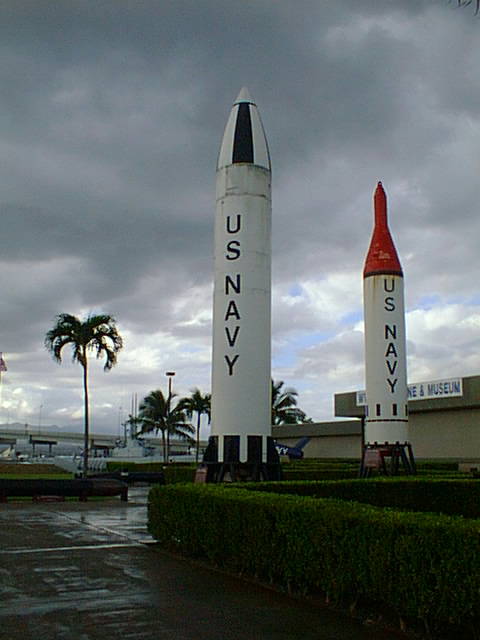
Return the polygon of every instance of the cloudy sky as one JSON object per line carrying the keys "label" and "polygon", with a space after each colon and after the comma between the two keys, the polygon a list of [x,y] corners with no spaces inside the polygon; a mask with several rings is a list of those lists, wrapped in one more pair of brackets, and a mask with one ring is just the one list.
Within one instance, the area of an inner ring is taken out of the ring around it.
{"label": "cloudy sky", "polygon": [[115,369],[106,374],[96,362],[92,367],[92,429],[117,433],[130,408],[133,392],[141,399],[154,388],[166,388],[166,370],[175,370],[174,390],[183,396],[196,386],[206,392],[210,387],[213,226],[216,157],[231,104],[244,84],[259,106],[271,151],[273,173],[273,377],[298,389],[301,407],[316,421],[333,418],[333,393],[364,388],[362,287],[361,272],[372,228],[372,195],[378,179],[383,181],[388,196],[390,225],[405,272],[409,382],[480,373],[480,217],[479,213],[480,79],[478,60],[480,21],[472,7],[458,8],[447,0],[335,0],[243,0],[0,0],[0,191],[1,225],[0,282],[0,343],[9,371],[2,376],[1,420],[82,429],[81,367],[71,364],[68,351],[60,367],[42,346],[45,334],[61,311],[81,316],[101,312],[113,314],[126,344]]}

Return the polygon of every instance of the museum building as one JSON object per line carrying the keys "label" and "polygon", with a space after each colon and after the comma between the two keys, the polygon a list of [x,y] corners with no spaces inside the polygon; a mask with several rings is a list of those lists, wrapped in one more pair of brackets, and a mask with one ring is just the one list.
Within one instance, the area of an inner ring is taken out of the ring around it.
{"label": "museum building", "polygon": [[[455,460],[467,462],[480,461],[480,375],[458,378],[452,378],[413,384],[409,385],[409,397],[408,406],[409,420],[408,429],[410,442],[417,459],[432,459]],[[334,414],[336,418],[350,418],[346,420],[338,420],[318,423],[272,426],[273,437],[277,441],[293,447],[300,438],[308,436],[310,440],[304,448],[305,458],[360,458],[363,444],[363,424],[365,413],[365,391],[359,391],[334,394]]]}

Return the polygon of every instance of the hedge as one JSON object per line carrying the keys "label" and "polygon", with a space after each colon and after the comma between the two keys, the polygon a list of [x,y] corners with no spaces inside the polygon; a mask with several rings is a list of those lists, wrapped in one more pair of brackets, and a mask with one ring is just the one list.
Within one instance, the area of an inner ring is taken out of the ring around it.
{"label": "hedge", "polygon": [[[313,459],[309,460],[293,461],[282,465],[283,479],[290,482],[309,481],[330,481],[346,479],[353,479],[358,478],[359,462],[342,460],[333,461]],[[166,483],[193,482],[197,465],[190,463],[173,463],[167,464],[160,462],[148,462],[142,463],[112,460],[107,462],[107,471],[164,471]],[[437,474],[446,477],[455,476],[455,472],[428,470],[420,471],[420,475],[428,474],[430,476]],[[458,477],[470,477],[470,474],[460,475]]]}
{"label": "hedge", "polygon": [[452,462],[429,460],[425,460],[423,461],[419,461],[416,463],[417,469],[427,470],[442,471],[458,471],[458,462]]}
{"label": "hedge", "polygon": [[195,474],[196,466],[189,463],[185,464],[180,463],[174,464],[166,464],[161,462],[147,463],[140,463],[120,461],[109,461],[107,464],[107,471],[142,471],[146,472],[163,471],[166,484],[182,482],[193,482]]}
{"label": "hedge", "polygon": [[322,592],[333,602],[353,603],[359,599],[392,609],[404,618],[420,619],[431,625],[464,624],[478,622],[480,611],[480,522],[430,514],[409,513],[352,502],[249,491],[244,489],[214,485],[185,485],[152,488],[149,499],[149,531],[166,548],[188,555],[205,558],[219,566],[304,593]]}
{"label": "hedge", "polygon": [[169,465],[164,468],[165,480],[167,484],[177,483],[192,482],[194,481],[195,474],[196,470],[196,465],[183,466]]}
{"label": "hedge", "polygon": [[165,466],[165,464],[161,462],[153,462],[141,463],[125,461],[112,460],[107,462],[106,467],[108,471],[146,471],[144,472],[163,471]]}
{"label": "hedge", "polygon": [[348,468],[325,468],[299,469],[301,468],[291,469],[287,466],[283,466],[282,471],[283,479],[287,481],[301,481],[330,480],[338,480],[350,478],[357,478],[359,473],[358,468],[354,469]]}
{"label": "hedge", "polygon": [[291,464],[332,464],[330,463],[339,464],[359,464],[359,457],[322,457],[312,458],[308,457],[308,458],[295,459],[291,460]]}
{"label": "hedge", "polygon": [[332,498],[344,500],[351,500],[376,506],[423,512],[432,512],[470,518],[480,518],[480,481],[472,479],[466,480],[406,477],[400,478],[390,478],[359,480],[344,480],[333,482],[269,482],[258,484],[252,483],[244,485],[246,490],[322,498]]}
{"label": "hedge", "polygon": [[282,472],[284,480],[293,481],[336,480],[358,477],[359,467],[360,461],[340,459],[304,459],[300,460],[293,460],[287,463],[282,464]]}
{"label": "hedge", "polygon": [[[282,464],[283,476],[283,480],[302,481],[353,479],[359,476],[360,460],[334,459],[330,460],[312,459],[301,459]],[[436,475],[443,478],[452,477],[467,478],[472,477],[471,474],[459,473],[457,463],[439,461],[439,462],[426,460],[421,462],[417,466],[417,472],[419,476],[426,476],[431,477]],[[382,475],[375,472],[373,477],[378,477]],[[401,468],[400,475],[405,477],[405,474]]]}
{"label": "hedge", "polygon": [[297,467],[316,466],[321,467],[325,466],[332,467],[349,467],[353,466],[358,467],[360,463],[360,459],[341,459],[333,458],[329,459],[307,458],[303,458],[301,459],[295,459],[289,460],[286,464],[291,467]]}
{"label": "hedge", "polygon": [[[291,466],[301,466],[301,467],[309,465],[318,466],[351,466],[353,465],[357,467],[360,465],[360,458],[303,458],[289,461],[287,464]],[[416,461],[417,469],[427,469],[447,471],[454,471],[458,470],[458,461],[454,461],[430,459],[422,459]]]}
{"label": "hedge", "polygon": [[0,474],[4,475],[31,476],[43,476],[48,475],[57,476],[59,475],[71,478],[73,473],[66,472],[63,468],[53,464],[48,463],[44,464],[40,463],[27,464],[7,463],[0,463]]}
{"label": "hedge", "polygon": [[[356,464],[342,463],[319,463],[318,461],[314,464],[307,461],[300,461],[293,463],[282,464],[283,480],[308,480],[312,481],[319,480],[334,480],[358,478],[360,465],[358,460]],[[426,463],[417,466],[417,475],[423,477],[428,476],[429,478],[435,476],[445,478],[472,478],[472,473],[459,472],[456,468],[451,468],[457,466],[450,463],[438,463],[438,467],[433,463]],[[384,477],[382,473],[374,472],[373,477]],[[400,473],[400,477],[405,477],[406,475],[401,468]]]}

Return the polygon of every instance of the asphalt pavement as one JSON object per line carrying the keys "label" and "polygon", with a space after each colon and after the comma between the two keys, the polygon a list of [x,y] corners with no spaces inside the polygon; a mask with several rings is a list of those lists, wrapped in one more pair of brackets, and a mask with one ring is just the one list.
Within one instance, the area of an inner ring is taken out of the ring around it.
{"label": "asphalt pavement", "polygon": [[367,626],[344,615],[205,567],[195,562],[165,553],[153,542],[146,529],[147,488],[134,488],[129,490],[129,501],[125,503],[116,498],[102,501],[41,503],[15,502],[0,505],[0,638],[7,640],[257,640],[391,640],[401,638],[401,634]]}

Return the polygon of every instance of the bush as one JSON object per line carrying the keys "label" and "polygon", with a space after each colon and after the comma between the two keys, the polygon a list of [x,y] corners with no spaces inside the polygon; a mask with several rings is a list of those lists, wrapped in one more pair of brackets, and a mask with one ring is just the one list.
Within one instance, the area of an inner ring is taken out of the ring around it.
{"label": "bush", "polygon": [[433,512],[470,518],[480,518],[480,481],[471,479],[463,480],[428,478],[404,477],[402,478],[390,478],[328,482],[270,482],[259,484],[252,483],[244,486],[247,490],[323,498],[332,498],[344,500],[352,500],[380,507],[389,507],[397,509],[425,512]]}
{"label": "bush", "polygon": [[107,463],[107,471],[141,471],[146,472],[163,471],[166,484],[185,482],[193,482],[197,465],[177,463],[179,464],[165,464],[160,462],[150,463],[120,462],[122,461],[111,461]]}
{"label": "bush", "polygon": [[354,602],[359,598],[392,608],[400,615],[445,625],[449,623],[461,624],[478,620],[480,612],[480,524],[475,521],[429,514],[408,513],[333,499],[318,499],[289,495],[279,495],[215,485],[177,485],[152,488],[149,499],[149,531],[166,548],[186,554],[206,558],[218,565],[240,573],[245,573],[303,593],[320,591],[336,602]]}
{"label": "bush", "polygon": [[[353,479],[358,477],[360,466],[360,459],[303,459],[299,460],[295,460],[282,464],[282,468],[284,480],[304,481]],[[452,477],[466,478],[472,476],[469,474],[463,474],[458,471],[458,464],[454,462],[450,462],[430,460],[424,460],[417,464],[418,475],[423,476],[431,476],[435,475],[443,478]],[[400,476],[405,477],[404,469],[400,469]],[[375,472],[374,477],[384,477]]]}
{"label": "bush", "polygon": [[119,461],[111,460],[113,461],[108,461],[106,467],[108,471],[137,471],[150,472],[163,471],[165,467],[165,464],[160,462],[154,462],[140,463],[124,461]]}
{"label": "bush", "polygon": [[358,469],[336,467],[327,467],[321,468],[315,467],[305,469],[297,468],[293,469],[283,466],[282,469],[283,479],[287,481],[293,481],[338,480],[358,477]]}
{"label": "bush", "polygon": [[164,468],[165,480],[166,484],[179,483],[189,482],[193,483],[197,466],[193,465],[185,466],[169,465]]}
{"label": "bush", "polygon": [[420,470],[448,471],[458,471],[458,462],[450,462],[430,460],[424,460],[416,463],[417,469]]}
{"label": "bush", "polygon": [[46,477],[44,476],[58,477],[71,478],[72,474],[66,471],[62,468],[53,464],[47,463],[44,464],[40,463],[25,464],[13,463],[0,463],[0,474],[8,478],[9,477],[14,475],[18,477]]}
{"label": "bush", "polygon": [[290,462],[293,464],[328,464],[326,465],[335,464],[353,464],[358,465],[360,461],[360,458],[355,458],[332,457],[330,458],[309,458],[295,459]]}
{"label": "bush", "polygon": [[294,481],[337,480],[358,477],[359,467],[359,460],[334,459],[330,460],[314,459],[303,459],[291,461],[282,465],[283,480]]}
{"label": "bush", "polygon": [[[356,459],[352,458],[333,458],[329,459],[313,458],[304,458],[302,459],[294,460],[284,463],[284,468],[291,469],[327,469],[337,468],[346,469],[354,469],[358,470],[360,466],[360,458]],[[423,472],[458,472],[458,462],[427,460],[416,461],[417,470]]]}

